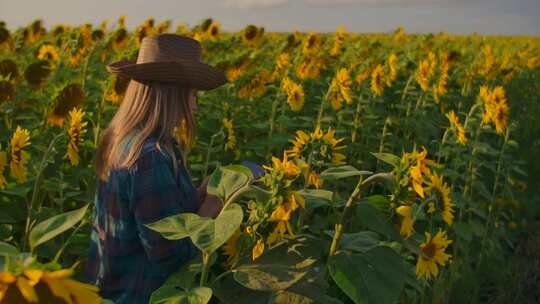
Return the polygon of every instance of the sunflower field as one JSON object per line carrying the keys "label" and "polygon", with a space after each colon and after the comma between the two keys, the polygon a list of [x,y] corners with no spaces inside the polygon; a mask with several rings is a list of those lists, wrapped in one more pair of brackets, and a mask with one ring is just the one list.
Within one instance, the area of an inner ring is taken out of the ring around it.
{"label": "sunflower field", "polygon": [[[229,82],[216,90],[199,93],[198,132],[195,146],[186,157],[195,184],[211,174],[207,191],[222,198],[225,207],[215,220],[188,213],[169,217],[147,226],[169,239],[191,238],[202,254],[171,276],[164,285],[152,294],[151,303],[536,303],[540,300],[540,236],[540,197],[538,190],[540,127],[540,37],[433,34],[409,34],[401,27],[389,33],[353,33],[340,26],[335,33],[265,32],[263,27],[249,25],[239,32],[222,32],[219,22],[209,18],[192,27],[149,18],[133,30],[128,30],[123,16],[112,24],[57,25],[47,30],[40,20],[12,31],[0,22],[0,303],[102,303],[96,287],[83,282],[82,271],[89,245],[96,181],[93,159],[100,135],[122,101],[129,80],[109,75],[104,65],[122,59],[135,59],[143,37],[166,32],[194,37],[203,45],[203,60],[225,72]],[[258,179],[242,163],[245,159],[262,165],[266,172]],[[182,125],[173,134],[183,142]]]}

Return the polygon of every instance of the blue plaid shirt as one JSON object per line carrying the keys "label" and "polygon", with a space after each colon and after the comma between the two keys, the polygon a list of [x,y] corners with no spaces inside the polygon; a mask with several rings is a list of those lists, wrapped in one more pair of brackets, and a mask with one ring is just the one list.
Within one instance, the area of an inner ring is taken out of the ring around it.
{"label": "blue plaid shirt", "polygon": [[85,274],[88,281],[100,288],[100,295],[104,298],[112,300],[117,304],[128,303],[132,304],[147,303],[152,292],[163,284],[168,276],[190,259],[197,255],[198,251],[189,238],[173,241],[165,239],[158,233],[151,230],[144,225],[174,214],[197,211],[196,190],[183,163],[181,152],[176,141],[174,147],[178,164],[178,174],[174,176],[172,160],[164,149],[162,153],[157,149],[155,135],[146,139],[142,152],[132,167],[128,169],[111,170],[108,182],[97,181],[92,232],[89,256],[85,269]]}

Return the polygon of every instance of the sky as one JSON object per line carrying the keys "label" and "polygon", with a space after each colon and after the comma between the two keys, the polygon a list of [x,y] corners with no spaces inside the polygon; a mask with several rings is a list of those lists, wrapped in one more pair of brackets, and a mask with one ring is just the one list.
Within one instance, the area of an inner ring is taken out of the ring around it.
{"label": "sky", "polygon": [[181,21],[192,27],[205,18],[210,17],[219,22],[224,31],[239,31],[248,24],[264,26],[267,31],[289,32],[296,30],[307,32],[334,32],[341,24],[350,32],[390,32],[402,25],[408,33],[437,33],[443,31],[456,34],[470,34],[474,32],[486,35],[529,35],[540,36],[540,0],[150,0],[0,0],[0,20],[5,21],[10,29],[25,25],[36,19],[42,19],[47,28],[59,23],[66,23],[77,25],[89,22],[97,25],[103,20],[108,20],[110,25],[121,15],[127,15],[126,24],[131,29],[152,15],[159,22],[169,18],[175,28]]}

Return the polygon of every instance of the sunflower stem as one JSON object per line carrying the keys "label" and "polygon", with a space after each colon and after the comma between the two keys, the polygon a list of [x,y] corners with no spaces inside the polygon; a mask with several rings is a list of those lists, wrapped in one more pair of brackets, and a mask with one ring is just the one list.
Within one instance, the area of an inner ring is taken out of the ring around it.
{"label": "sunflower stem", "polygon": [[23,244],[23,250],[26,249],[26,245],[29,244],[29,233],[31,228],[31,214],[38,196],[39,191],[39,187],[41,183],[43,176],[43,172],[47,164],[47,160],[57,141],[60,137],[64,135],[63,133],[59,133],[52,139],[40,162],[34,185],[31,199],[27,207],[27,215],[25,229],[25,236]]}
{"label": "sunflower stem", "polygon": [[363,181],[363,177],[360,177],[358,182],[354,190],[347,201],[341,216],[339,223],[336,223],[335,227],[335,231],[331,245],[329,251],[328,257],[334,256],[337,250],[338,243],[342,235],[343,231],[343,224],[351,209],[352,203],[359,197],[361,190],[361,186]]}
{"label": "sunflower stem", "polygon": [[209,259],[210,255],[208,253],[204,252],[203,251],[202,256],[203,267],[200,279],[200,286],[205,286],[207,280],[209,268]]}
{"label": "sunflower stem", "polygon": [[355,142],[356,140],[358,128],[360,127],[360,121],[361,103],[361,99],[362,101],[361,95],[358,100],[355,114],[354,121],[354,127],[351,136],[351,142]]}
{"label": "sunflower stem", "polygon": [[270,158],[271,149],[272,145],[271,142],[273,135],[275,127],[275,117],[277,112],[277,108],[279,103],[279,99],[280,93],[277,93],[276,97],[273,103],[272,104],[272,108],[271,115],[269,121],[269,127],[270,125],[268,136],[268,142],[266,154],[266,159]]}

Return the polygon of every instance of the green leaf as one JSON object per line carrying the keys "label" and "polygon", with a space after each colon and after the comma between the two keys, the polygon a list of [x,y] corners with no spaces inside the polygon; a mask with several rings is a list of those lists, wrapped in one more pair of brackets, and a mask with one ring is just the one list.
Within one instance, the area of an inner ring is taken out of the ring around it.
{"label": "green leaf", "polygon": [[397,183],[393,174],[389,173],[378,173],[373,175],[372,175],[365,180],[363,181],[361,186],[364,188],[374,183],[380,183],[384,185],[388,190],[392,191],[396,185]]}
{"label": "green leaf", "polygon": [[393,154],[387,153],[372,153],[374,152],[370,153],[378,159],[386,163],[391,165],[395,168],[397,168],[399,166],[401,159],[397,156]]}
{"label": "green leaf", "polygon": [[306,204],[306,208],[310,209],[314,209],[323,206],[327,206],[331,204],[333,200],[333,192],[331,191],[320,189],[303,189],[296,192],[301,194],[304,199]]}
{"label": "green leaf", "polygon": [[373,303],[382,304],[392,304],[397,302],[404,286],[404,275],[403,264],[400,256],[393,250],[387,247],[381,246],[372,249],[365,253],[359,254],[350,254],[342,252],[330,258],[328,266],[330,274],[333,279],[342,291],[352,300],[357,304],[369,304]]}
{"label": "green leaf", "polygon": [[349,165],[344,166],[332,167],[322,172],[321,171],[320,178],[324,180],[329,180],[345,178],[353,176],[371,175],[373,173],[369,171],[361,171]]}
{"label": "green leaf", "polygon": [[5,223],[12,224],[16,222],[10,215],[0,212],[0,223]]}
{"label": "green leaf", "polygon": [[389,223],[381,212],[376,208],[367,200],[361,200],[356,206],[356,215],[360,222],[370,230],[380,233],[392,239],[397,240],[401,240],[401,239],[393,227]]}
{"label": "green leaf", "polygon": [[171,285],[161,287],[152,293],[149,303],[154,304],[205,304],[209,302],[212,296],[212,289],[205,287],[197,287],[188,291],[183,291],[179,290],[173,286],[169,286]]}
{"label": "green leaf", "polygon": [[18,255],[19,253],[18,249],[14,246],[8,243],[0,241],[0,255]]}
{"label": "green leaf", "polygon": [[316,264],[319,259],[320,249],[319,238],[304,237],[299,237],[293,240],[289,240],[267,250],[258,258],[254,261],[249,257],[245,257],[240,260],[236,268],[233,276],[236,281],[245,287],[253,290],[262,291],[274,291],[287,289],[306,277],[310,273],[322,271],[323,267]]}
{"label": "green leaf", "polygon": [[250,289],[262,291],[271,291],[284,290],[291,286],[304,277],[309,270],[310,266],[316,262],[316,260],[309,258],[295,265],[289,265],[285,262],[278,260],[273,261],[273,263],[247,264],[242,265],[237,268],[234,274],[234,277],[237,282]]}
{"label": "green leaf", "polygon": [[31,187],[27,186],[18,186],[13,188],[1,190],[0,189],[0,193],[11,195],[23,198],[25,198],[28,196],[27,195],[31,189]]}
{"label": "green leaf", "polygon": [[253,198],[258,202],[266,202],[271,199],[272,195],[271,191],[268,191],[261,188],[257,186],[251,185],[250,185],[248,189],[248,191],[243,194],[244,197]]}
{"label": "green leaf", "polygon": [[241,207],[237,204],[232,203],[227,206],[226,209],[222,210],[216,219],[206,218],[193,213],[183,213],[167,217],[153,223],[145,225],[149,228],[160,233],[164,237],[171,240],[178,240],[186,237],[190,237],[194,244],[202,251],[206,253],[211,254],[227,241],[234,232],[240,227],[243,217],[243,212]]}
{"label": "green leaf", "polygon": [[58,215],[52,217],[36,225],[31,231],[29,237],[29,244],[32,250],[36,248],[39,245],[44,243],[66,231],[75,225],[82,220],[89,206],[89,203],[83,207],[79,209],[71,211]]}
{"label": "green leaf", "polygon": [[[371,231],[361,231],[354,233],[343,233],[339,242],[339,246],[340,250],[349,250],[359,252],[365,252],[377,246],[380,240],[379,234]],[[334,230],[329,234],[333,237]]]}
{"label": "green leaf", "polygon": [[207,193],[220,197],[223,202],[227,202],[228,199],[241,188],[247,186],[252,178],[252,174],[250,169],[244,166],[238,165],[230,165],[230,166],[217,167],[210,177],[207,187]]}

